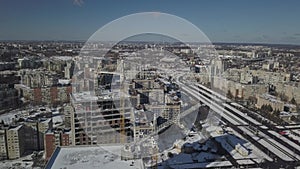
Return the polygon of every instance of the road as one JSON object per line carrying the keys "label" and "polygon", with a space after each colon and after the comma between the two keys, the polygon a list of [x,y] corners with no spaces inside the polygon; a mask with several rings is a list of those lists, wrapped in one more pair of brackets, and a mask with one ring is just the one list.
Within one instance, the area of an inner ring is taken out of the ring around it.
{"label": "road", "polygon": [[[179,74],[175,79],[177,84],[181,87],[182,91],[186,92],[191,96],[200,101],[208,106],[214,111],[220,114],[225,122],[237,132],[243,136],[247,139],[254,145],[264,152],[269,152],[269,155],[273,158],[276,163],[269,163],[276,165],[295,165],[295,163],[299,164],[300,158],[300,149],[299,145],[295,144],[291,144],[288,140],[278,136],[275,131],[262,124],[262,123],[251,117],[247,116],[247,113],[241,111],[236,109],[232,106],[227,103],[228,99],[222,95],[222,97],[207,88],[203,88],[196,86],[193,84],[184,82]],[[256,131],[252,131],[254,127]],[[253,133],[258,133],[258,135]]]}

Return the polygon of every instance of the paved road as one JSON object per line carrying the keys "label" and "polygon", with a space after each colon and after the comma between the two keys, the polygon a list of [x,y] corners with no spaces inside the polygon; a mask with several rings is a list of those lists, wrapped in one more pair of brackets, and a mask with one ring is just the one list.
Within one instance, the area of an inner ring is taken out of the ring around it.
{"label": "paved road", "polygon": [[[248,119],[232,111],[228,113],[223,113],[225,114],[226,118],[222,117],[222,119],[225,122],[236,131],[242,135],[247,139],[254,145],[264,152],[269,152],[270,156],[277,162],[273,163],[269,163],[269,165],[276,166],[294,165],[299,163],[299,150],[295,150],[291,151],[292,147],[288,144],[282,140],[278,138],[273,136],[267,129],[259,128],[258,129],[263,135],[264,136],[260,136],[265,142],[280,151],[281,152],[273,152],[268,149],[272,147],[270,147],[263,145],[256,140],[248,134],[240,129],[236,124],[241,124],[240,125],[242,126],[243,122],[245,122],[249,125],[254,125],[252,126],[256,125]],[[216,105],[216,103],[211,101],[213,100],[212,99],[217,97],[205,97],[199,93],[200,92],[190,87],[190,84],[187,84],[183,82],[181,77],[177,77],[176,80],[177,82],[185,92],[190,92],[190,94],[195,95],[195,98],[201,100],[201,102],[206,102],[207,105],[211,108],[222,112],[222,109],[219,108],[223,105]],[[271,141],[275,140],[275,144]],[[250,132],[247,128],[243,130],[247,130]],[[235,121],[236,125],[232,122]],[[288,157],[283,157],[283,156],[287,156]],[[293,152],[295,153],[290,153]]]}

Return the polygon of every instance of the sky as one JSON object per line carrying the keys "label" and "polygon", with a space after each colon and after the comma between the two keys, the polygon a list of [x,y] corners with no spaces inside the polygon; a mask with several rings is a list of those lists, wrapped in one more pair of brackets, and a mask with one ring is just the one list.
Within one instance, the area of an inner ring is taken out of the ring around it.
{"label": "sky", "polygon": [[114,20],[127,15],[142,12],[159,12],[171,14],[185,19],[197,27],[213,42],[261,43],[292,44],[300,44],[300,12],[299,8],[300,4],[300,0],[204,0],[190,0],[186,1],[172,0],[118,0],[34,0],[0,0],[0,40],[86,40],[95,32],[102,27]]}

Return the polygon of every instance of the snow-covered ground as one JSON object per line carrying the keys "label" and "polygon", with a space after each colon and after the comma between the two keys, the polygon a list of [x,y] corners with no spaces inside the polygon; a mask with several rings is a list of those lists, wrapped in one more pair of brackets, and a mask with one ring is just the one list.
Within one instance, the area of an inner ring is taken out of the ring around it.
{"label": "snow-covered ground", "polygon": [[2,120],[5,124],[9,124],[11,123],[13,118],[17,118],[14,116],[19,116],[23,113],[20,111],[11,111],[11,112],[4,114],[0,115],[0,123]]}
{"label": "snow-covered ground", "polygon": [[257,159],[254,159],[259,162],[260,162],[264,160],[265,159],[269,161],[273,161],[273,159],[266,154],[266,153],[262,151],[258,148],[249,142],[241,135],[240,134],[229,127],[227,127],[227,131],[228,130],[232,131],[234,135],[248,142],[244,144],[245,147],[253,151],[250,151],[257,156]]}
{"label": "snow-covered ground", "polygon": [[29,155],[15,160],[10,160],[0,161],[0,168],[3,169],[41,169],[39,168],[34,168],[32,167],[33,163],[31,156],[33,155]]}

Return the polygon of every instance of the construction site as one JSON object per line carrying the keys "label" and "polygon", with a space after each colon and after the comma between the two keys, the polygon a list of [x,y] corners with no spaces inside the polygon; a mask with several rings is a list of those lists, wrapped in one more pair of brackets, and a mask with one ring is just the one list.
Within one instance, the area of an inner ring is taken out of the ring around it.
{"label": "construction site", "polygon": [[71,119],[73,134],[73,141],[74,145],[91,145],[120,144],[124,145],[121,154],[123,160],[137,159],[158,153],[158,149],[155,136],[173,124],[179,124],[179,118],[181,107],[181,93],[178,86],[171,77],[151,66],[140,66],[130,61],[121,59],[116,61],[111,60],[108,65],[106,58],[105,64],[98,64],[98,68],[84,68],[75,75],[76,81],[73,87],[73,93],[71,97],[71,101],[74,109]]}

